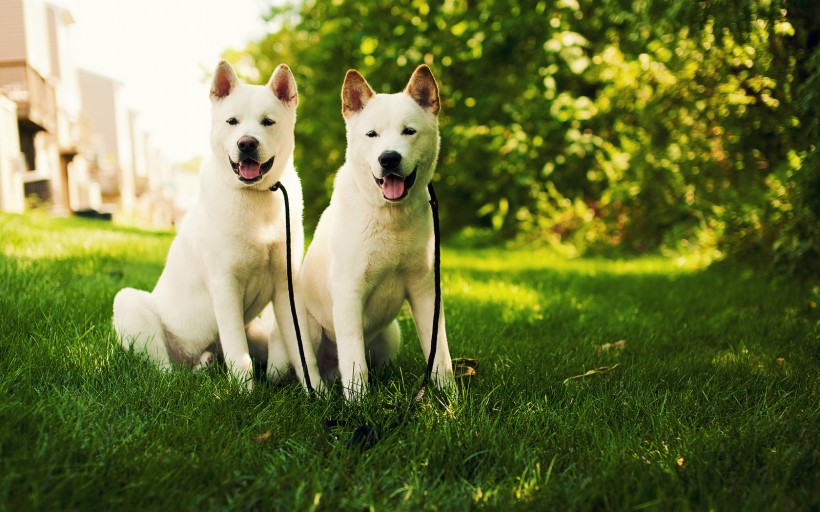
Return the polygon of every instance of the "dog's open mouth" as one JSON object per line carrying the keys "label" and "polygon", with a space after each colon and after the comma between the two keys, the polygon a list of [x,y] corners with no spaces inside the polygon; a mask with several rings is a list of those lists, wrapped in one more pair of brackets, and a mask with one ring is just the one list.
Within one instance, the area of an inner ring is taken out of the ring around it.
{"label": "dog's open mouth", "polygon": [[395,174],[391,174],[382,178],[374,178],[376,182],[382,190],[384,198],[390,201],[398,201],[404,198],[414,183],[416,178],[416,168],[412,173],[405,178]]}
{"label": "dog's open mouth", "polygon": [[235,162],[229,158],[232,167],[234,171],[238,176],[240,181],[244,183],[253,183],[259,181],[272,167],[275,157],[271,157],[269,160],[261,164],[257,161],[250,158],[245,158],[239,162]]}

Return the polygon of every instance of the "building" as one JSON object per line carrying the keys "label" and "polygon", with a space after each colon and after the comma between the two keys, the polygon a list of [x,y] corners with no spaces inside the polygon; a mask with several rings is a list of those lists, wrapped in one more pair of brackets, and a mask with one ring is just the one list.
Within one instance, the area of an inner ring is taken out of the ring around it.
{"label": "building", "polygon": [[71,50],[71,31],[75,29],[75,22],[68,10],[41,0],[0,0],[0,129],[0,211],[20,211],[24,210],[22,196],[47,204],[57,213],[118,214],[124,222],[148,224],[154,227],[168,227],[174,223],[173,191],[168,191],[170,168],[151,146],[149,137],[139,125],[139,115],[126,107],[123,97],[123,84],[108,77],[75,67]]}
{"label": "building", "polygon": [[19,213],[24,212],[24,188],[23,184],[24,168],[20,146],[17,118],[17,104],[6,96],[0,93],[0,211]]}
{"label": "building", "polygon": [[123,84],[113,79],[87,70],[78,69],[78,77],[82,110],[92,123],[93,139],[99,170],[99,177],[103,203],[109,208],[115,208],[119,204],[119,210],[128,217],[133,214],[137,193],[133,166],[134,156],[132,141],[132,117],[123,100]]}
{"label": "building", "polygon": [[[81,113],[77,78],[70,51],[70,31],[74,21],[68,11],[40,0],[0,0],[0,91],[16,104],[17,127],[22,164],[21,178],[26,196],[51,205],[53,210],[60,213],[67,213],[78,207],[93,207],[99,203],[99,194],[95,193],[94,160],[87,121]],[[9,167],[17,164],[3,164],[2,174],[9,176],[21,170]],[[72,198],[87,205],[72,204]]]}

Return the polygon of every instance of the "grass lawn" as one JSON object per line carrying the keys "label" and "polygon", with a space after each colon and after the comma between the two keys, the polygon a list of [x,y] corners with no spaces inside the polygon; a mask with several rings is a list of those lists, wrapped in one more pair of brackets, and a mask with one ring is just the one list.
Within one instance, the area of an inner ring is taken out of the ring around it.
{"label": "grass lawn", "polygon": [[[405,343],[395,364],[373,377],[372,393],[360,406],[345,405],[338,390],[327,399],[310,399],[293,380],[279,385],[259,384],[250,394],[238,391],[220,368],[196,375],[185,370],[164,373],[118,348],[110,324],[112,297],[124,285],[152,289],[162,267],[172,235],[142,232],[91,221],[0,214],[0,510],[258,510],[415,510],[514,509],[537,510],[816,510],[820,507],[818,289],[799,281],[777,280],[726,264],[704,270],[686,270],[663,258],[563,260],[546,252],[444,248],[442,275],[452,356],[478,359],[477,375],[461,380],[461,396],[455,401],[432,392],[400,422],[425,368],[410,317],[401,317]],[[353,429],[364,422],[383,427],[380,441],[365,451],[346,446]],[[323,422],[336,417],[348,422],[328,432]]]}

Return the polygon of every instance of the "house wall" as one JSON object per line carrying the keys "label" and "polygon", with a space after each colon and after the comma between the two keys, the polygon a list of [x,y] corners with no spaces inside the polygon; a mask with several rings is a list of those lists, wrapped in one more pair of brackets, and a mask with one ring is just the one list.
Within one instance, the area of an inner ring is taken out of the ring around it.
{"label": "house wall", "polygon": [[119,200],[119,209],[127,216],[132,215],[136,198],[135,179],[133,169],[133,151],[131,143],[131,134],[130,117],[121,97],[122,84],[107,77],[82,69],[78,69],[82,110],[92,123],[99,158],[100,178],[104,200],[112,207],[114,201]]}
{"label": "house wall", "polygon": [[44,201],[53,201],[54,206],[63,211],[67,206],[66,181],[60,170],[60,155],[57,137],[56,88],[57,80],[54,74],[51,44],[54,28],[49,22],[49,6],[42,0],[0,0],[0,90],[16,103],[16,111],[19,146],[25,153],[23,179],[24,194],[32,194]]}
{"label": "house wall", "polygon": [[0,63],[7,62],[17,62],[25,60],[27,55],[26,48],[25,28],[23,20],[23,0],[0,0],[0,32]]}
{"label": "house wall", "polygon": [[47,6],[42,0],[23,0],[23,22],[25,29],[26,60],[30,66],[43,76],[47,78],[52,75],[48,25]]}
{"label": "house wall", "polygon": [[[122,214],[122,222],[144,222],[151,218],[153,224],[165,227],[174,220],[173,214],[168,215],[170,196],[167,163],[155,153],[134,112],[127,109],[123,97],[123,84],[104,76],[75,68],[71,51],[71,33],[79,29],[69,10],[46,0],[0,0],[0,95],[5,95],[0,116],[0,209],[22,208],[21,195],[34,194],[51,204],[55,213],[67,213],[72,210],[91,209]],[[142,204],[139,209],[148,213],[142,217],[137,208],[138,196]]]}
{"label": "house wall", "polygon": [[20,144],[17,123],[16,103],[0,93],[0,211],[22,213],[24,209],[24,200],[22,175],[24,171],[24,166],[20,150]]}

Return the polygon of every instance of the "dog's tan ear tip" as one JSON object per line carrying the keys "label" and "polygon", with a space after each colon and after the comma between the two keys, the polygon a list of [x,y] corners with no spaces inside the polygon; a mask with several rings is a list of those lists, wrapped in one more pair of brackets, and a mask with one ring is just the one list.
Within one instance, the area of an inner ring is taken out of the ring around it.
{"label": "dog's tan ear tip", "polygon": [[359,81],[364,81],[364,78],[362,74],[355,69],[349,69],[346,73],[345,77],[345,81],[350,81],[354,80]]}
{"label": "dog's tan ear tip", "polygon": [[404,91],[411,96],[421,107],[437,115],[440,109],[439,99],[438,84],[429,67],[425,64],[420,64],[413,73]]}
{"label": "dog's tan ear tip", "polygon": [[413,82],[424,82],[428,81],[437,85],[436,80],[429,66],[425,64],[420,64],[414,71],[411,76],[408,86],[412,86]]}
{"label": "dog's tan ear tip", "polygon": [[375,94],[363,76],[356,69],[351,69],[346,73],[342,89],[342,110],[343,116],[347,119],[351,115],[362,110],[369,99]]}
{"label": "dog's tan ear tip", "polygon": [[215,100],[225,97],[233,90],[237,83],[237,78],[233,68],[229,62],[224,59],[220,59],[214,72],[211,84],[210,93],[210,97]]}
{"label": "dog's tan ear tip", "polygon": [[281,63],[275,69],[268,83],[269,86],[277,97],[284,102],[294,104],[298,103],[298,94],[295,79],[291,70],[286,64]]}
{"label": "dog's tan ear tip", "polygon": [[433,78],[433,74],[431,68],[426,64],[421,64],[415,69],[414,74],[419,74],[424,75],[428,77]]}

